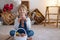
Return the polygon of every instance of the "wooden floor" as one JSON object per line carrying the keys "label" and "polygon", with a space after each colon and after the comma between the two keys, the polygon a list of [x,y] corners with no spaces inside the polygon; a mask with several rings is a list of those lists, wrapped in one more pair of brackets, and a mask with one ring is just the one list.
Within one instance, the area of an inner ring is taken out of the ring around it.
{"label": "wooden floor", "polygon": [[[32,25],[32,28],[31,28],[34,32],[33,40],[60,40],[60,28],[56,28],[55,26],[51,25],[46,25],[45,28],[43,24],[40,25]],[[13,29],[13,26],[0,26],[0,40],[6,40],[4,39],[8,38],[9,34],[9,31]],[[12,40],[11,38],[10,40]]]}

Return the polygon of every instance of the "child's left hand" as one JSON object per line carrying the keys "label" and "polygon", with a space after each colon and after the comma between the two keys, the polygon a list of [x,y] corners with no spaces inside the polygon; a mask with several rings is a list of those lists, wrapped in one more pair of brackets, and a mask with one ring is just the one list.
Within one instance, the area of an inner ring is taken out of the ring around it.
{"label": "child's left hand", "polygon": [[26,20],[26,17],[24,16],[22,16],[22,20]]}

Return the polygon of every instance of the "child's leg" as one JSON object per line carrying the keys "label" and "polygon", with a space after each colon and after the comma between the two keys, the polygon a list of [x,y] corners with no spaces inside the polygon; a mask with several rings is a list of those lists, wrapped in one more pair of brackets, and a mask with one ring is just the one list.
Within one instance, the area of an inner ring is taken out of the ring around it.
{"label": "child's leg", "polygon": [[10,36],[5,40],[9,40],[9,39],[14,37],[15,33],[15,30],[11,30],[10,32]]}
{"label": "child's leg", "polygon": [[32,40],[32,35],[33,37],[34,33],[32,30],[28,30],[27,32],[28,38],[28,40]]}
{"label": "child's leg", "polygon": [[28,37],[30,37],[34,35],[34,32],[32,30],[28,30],[27,33]]}
{"label": "child's leg", "polygon": [[15,30],[11,30],[10,32],[10,36],[14,36],[15,34]]}
{"label": "child's leg", "polygon": [[32,37],[28,37],[27,40],[32,40]]}

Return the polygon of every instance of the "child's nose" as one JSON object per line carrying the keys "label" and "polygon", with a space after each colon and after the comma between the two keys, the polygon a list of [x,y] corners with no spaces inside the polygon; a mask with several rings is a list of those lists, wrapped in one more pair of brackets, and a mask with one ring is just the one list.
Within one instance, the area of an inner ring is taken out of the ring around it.
{"label": "child's nose", "polygon": [[20,11],[23,12],[23,10]]}
{"label": "child's nose", "polygon": [[21,12],[24,13],[23,9]]}

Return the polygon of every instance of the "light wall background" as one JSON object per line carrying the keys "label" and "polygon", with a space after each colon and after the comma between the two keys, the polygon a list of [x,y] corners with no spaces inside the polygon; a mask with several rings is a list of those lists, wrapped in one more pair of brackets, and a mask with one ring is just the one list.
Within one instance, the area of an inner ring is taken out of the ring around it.
{"label": "light wall background", "polygon": [[[38,8],[41,13],[45,16],[46,12],[45,14],[46,9],[46,5],[47,1],[46,3],[47,0],[21,0],[24,1],[29,1],[30,12],[31,11],[37,8]],[[16,14],[18,7],[17,5],[19,5],[15,3],[14,0],[0,0],[0,9],[2,9],[4,5],[4,4],[9,3],[7,4],[13,3],[14,4],[14,8],[13,8],[12,12],[15,12]],[[57,13],[57,8],[55,9],[54,7],[51,11],[51,7],[50,10],[49,8],[50,12],[55,13],[53,12]],[[56,16],[52,16],[51,14],[50,18],[51,18],[54,19],[52,18],[56,19],[58,17]],[[16,1],[17,3],[19,2],[17,1]],[[60,1],[58,2],[60,3]],[[59,4],[59,5],[60,5],[60,4]]]}
{"label": "light wall background", "polygon": [[44,0],[30,0],[30,9],[32,9],[32,10],[36,8],[38,8],[40,12],[44,15],[45,15],[46,3],[46,1]]}
{"label": "light wall background", "polygon": [[[30,6],[29,4],[30,8],[30,10],[35,10],[33,9],[38,8],[44,16],[45,12],[45,9],[46,5],[45,7],[46,3],[45,5],[45,0],[21,0],[24,1],[29,1]],[[4,5],[4,4],[9,3],[7,4],[12,3],[13,0],[0,0],[0,9],[2,9]],[[16,8],[15,10],[16,7],[14,7],[14,11],[16,12]],[[16,5],[15,4],[15,6],[16,6]]]}
{"label": "light wall background", "polygon": [[[29,1],[29,7],[30,7],[30,9],[31,11],[34,10],[35,8],[38,8],[40,12],[45,16],[45,11],[46,11],[46,2],[47,0],[22,0],[22,1]],[[16,7],[18,5],[14,2],[14,0],[0,0],[0,9],[2,9],[4,5],[5,4],[7,3],[10,4],[10,3],[14,3],[14,9],[13,10],[14,12],[16,12],[18,8],[18,7]],[[52,16],[51,17],[55,18]],[[53,10],[51,10],[53,12]],[[56,10],[54,12],[55,12]],[[16,1],[17,2],[17,1]],[[55,17],[56,18],[56,17]]]}

